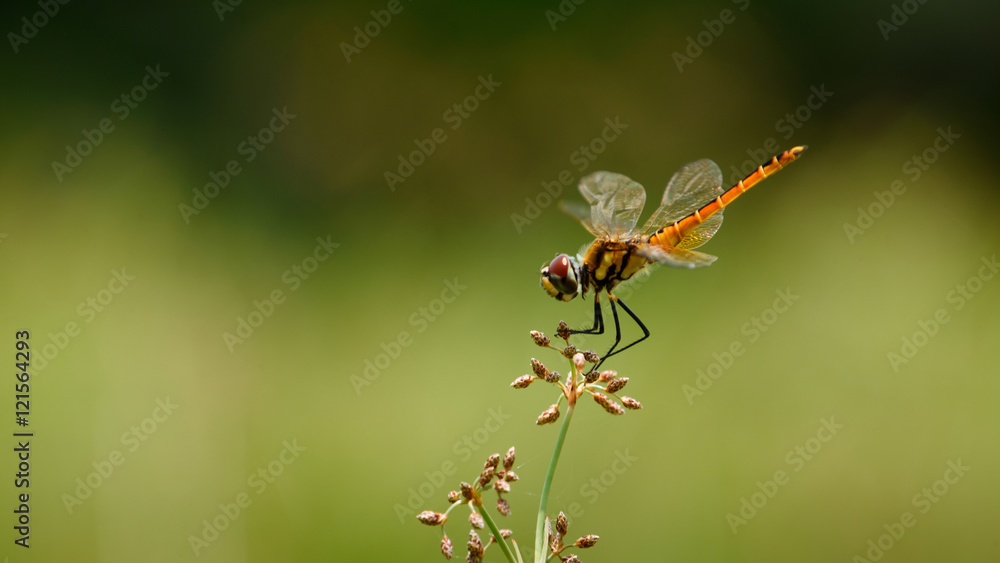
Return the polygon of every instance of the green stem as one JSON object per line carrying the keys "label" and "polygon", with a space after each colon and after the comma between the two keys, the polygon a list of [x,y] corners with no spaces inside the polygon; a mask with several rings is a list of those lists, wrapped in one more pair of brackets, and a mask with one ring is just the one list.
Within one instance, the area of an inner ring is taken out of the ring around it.
{"label": "green stem", "polygon": [[476,506],[476,509],[483,518],[491,531],[498,544],[510,563],[518,563],[518,560],[514,556],[502,535],[487,510],[482,506]]}
{"label": "green stem", "polygon": [[[556,468],[574,410],[575,405],[570,404],[567,409],[562,426],[559,433],[543,486],[539,506],[536,530],[535,551],[534,557],[536,562],[545,563],[547,547],[545,543],[545,524],[548,499]],[[571,381],[575,385],[575,376]]]}

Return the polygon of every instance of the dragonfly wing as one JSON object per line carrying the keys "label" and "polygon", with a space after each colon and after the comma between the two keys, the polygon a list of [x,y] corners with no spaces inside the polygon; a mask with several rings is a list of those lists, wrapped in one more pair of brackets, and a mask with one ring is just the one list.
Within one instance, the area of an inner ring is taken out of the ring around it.
{"label": "dragonfly wing", "polygon": [[598,238],[603,237],[605,233],[601,232],[600,230],[596,229],[591,219],[591,212],[590,207],[585,204],[578,202],[574,202],[563,200],[560,203],[560,209],[566,213],[574,217],[594,236]]}
{"label": "dragonfly wing", "polygon": [[709,266],[718,258],[715,256],[700,252],[681,248],[666,248],[658,246],[645,245],[639,250],[639,254],[658,263],[673,267],[686,268],[693,268]]}
{"label": "dragonfly wing", "polygon": [[672,177],[666,187],[661,204],[644,226],[643,232],[650,233],[667,224],[675,222],[689,215],[724,192],[722,185],[723,175],[717,164],[710,159],[701,159],[681,167]]}
{"label": "dragonfly wing", "polygon": [[612,236],[622,236],[632,232],[637,222],[645,202],[645,190],[640,184],[621,174],[599,171],[582,178],[579,183],[579,190],[590,205],[590,216],[592,225],[598,230]]}
{"label": "dragonfly wing", "polygon": [[676,245],[677,248],[690,250],[698,247],[704,244],[713,237],[720,227],[723,221],[723,213],[724,209],[721,209],[692,230]]}

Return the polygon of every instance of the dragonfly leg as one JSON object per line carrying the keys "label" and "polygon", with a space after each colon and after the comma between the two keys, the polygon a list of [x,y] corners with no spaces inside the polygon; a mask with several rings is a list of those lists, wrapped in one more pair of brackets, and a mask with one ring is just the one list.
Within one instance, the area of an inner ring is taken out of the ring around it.
{"label": "dragonfly leg", "polygon": [[[627,349],[637,344],[650,336],[649,330],[627,305],[616,297],[611,296],[609,300],[611,305],[616,327],[616,338],[614,343],[606,354],[601,357],[600,361],[590,372],[597,371],[606,359]],[[636,323],[644,333],[642,337],[631,343],[617,350],[615,350],[621,340],[621,334],[619,321],[616,306],[616,301],[623,309]]]}
{"label": "dragonfly leg", "polygon": [[[612,302],[612,307],[614,307],[614,302],[617,301],[628,315],[632,318],[643,332],[643,336],[635,341],[614,352],[615,355],[641,342],[650,336],[650,332],[642,322],[624,302],[616,298]],[[609,355],[613,355],[609,350]],[[617,314],[616,316],[616,323],[617,321]]]}
{"label": "dragonfly leg", "polygon": [[592,328],[583,330],[570,330],[570,334],[603,334],[604,330],[604,326],[602,312],[600,304],[599,296],[595,296],[594,315],[594,325]]}

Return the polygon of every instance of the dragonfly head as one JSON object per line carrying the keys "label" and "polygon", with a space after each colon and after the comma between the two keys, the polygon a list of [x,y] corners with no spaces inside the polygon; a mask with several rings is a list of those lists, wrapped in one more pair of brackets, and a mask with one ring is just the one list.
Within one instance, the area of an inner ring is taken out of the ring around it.
{"label": "dragonfly head", "polygon": [[565,254],[560,254],[554,258],[549,265],[542,268],[541,273],[541,285],[549,295],[562,301],[572,301],[581,291],[581,286],[579,276],[581,269],[576,259]]}

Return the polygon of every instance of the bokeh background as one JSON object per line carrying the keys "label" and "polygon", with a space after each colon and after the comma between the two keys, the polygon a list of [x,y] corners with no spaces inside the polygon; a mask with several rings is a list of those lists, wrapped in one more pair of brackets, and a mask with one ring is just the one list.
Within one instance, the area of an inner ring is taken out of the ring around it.
{"label": "bokeh background", "polygon": [[[30,330],[33,355],[29,427],[16,427],[12,384],[3,400],[10,431],[31,430],[29,550],[15,545],[15,438],[0,461],[5,470],[5,556],[11,561],[438,561],[439,533],[412,518],[420,510],[446,508],[445,492],[475,478],[487,454],[519,448],[509,527],[524,548],[531,547],[538,494],[558,428],[533,424],[557,393],[541,383],[517,392],[507,387],[537,357],[564,373],[560,358],[532,346],[527,331],[590,323],[588,303],[558,304],[538,288],[538,269],[558,252],[574,252],[589,236],[545,195],[543,184],[601,169],[624,173],[646,186],[652,203],[679,166],[705,156],[718,162],[727,179],[774,146],[810,145],[802,159],[733,204],[718,236],[702,249],[721,258],[699,271],[659,270],[623,295],[652,331],[651,339],[610,362],[645,408],[618,418],[585,401],[574,418],[549,507],[571,511],[571,534],[597,533],[599,546],[580,554],[587,561],[994,561],[1000,558],[997,399],[998,287],[988,263],[998,250],[994,156],[998,148],[996,7],[973,2],[858,2],[572,3],[308,2],[227,4],[67,3],[18,3],[4,4],[0,144],[0,322],[6,361],[14,363],[15,330]],[[399,184],[385,178],[439,127],[446,138]],[[259,151],[242,144],[271,125],[275,110],[295,115]],[[214,198],[196,195],[234,159],[240,170]],[[474,95],[481,79],[495,83],[461,120],[448,109]],[[447,528],[462,553],[467,531],[460,510]],[[105,119],[115,128],[88,152],[85,141]],[[69,172],[55,170],[81,142],[86,155]],[[250,317],[257,326],[239,342],[226,340]],[[603,143],[606,119],[628,126]],[[607,335],[583,342],[601,353],[611,341]],[[797,296],[790,306],[772,309],[781,291]],[[123,118],[123,95],[140,98]],[[578,198],[571,183],[553,199]],[[336,249],[314,254],[320,238]],[[725,358],[735,341],[744,353]],[[947,323],[928,324],[943,309]]]}

